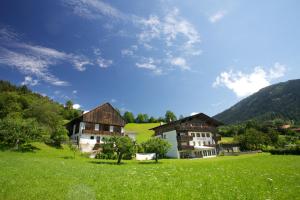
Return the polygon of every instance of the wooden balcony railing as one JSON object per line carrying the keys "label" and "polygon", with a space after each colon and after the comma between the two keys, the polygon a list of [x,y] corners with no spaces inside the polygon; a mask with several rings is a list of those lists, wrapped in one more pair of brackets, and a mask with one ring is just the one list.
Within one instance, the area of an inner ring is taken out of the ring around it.
{"label": "wooden balcony railing", "polygon": [[91,130],[82,130],[83,135],[84,134],[88,134],[101,135],[117,136],[123,136],[123,134],[119,132],[102,131]]}
{"label": "wooden balcony railing", "polygon": [[185,145],[181,145],[180,147],[179,145],[179,150],[194,150],[194,146]]}
{"label": "wooden balcony railing", "polygon": [[183,135],[179,135],[181,136],[177,136],[177,140],[180,141],[192,141],[193,140],[193,136]]}

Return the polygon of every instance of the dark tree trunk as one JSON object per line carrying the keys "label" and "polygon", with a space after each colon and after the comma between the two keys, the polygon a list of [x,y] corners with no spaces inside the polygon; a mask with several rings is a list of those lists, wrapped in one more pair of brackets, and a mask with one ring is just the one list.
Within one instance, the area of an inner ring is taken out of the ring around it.
{"label": "dark tree trunk", "polygon": [[118,157],[117,164],[120,164],[122,159],[122,155],[124,155],[122,153],[118,153]]}
{"label": "dark tree trunk", "polygon": [[158,161],[158,154],[156,152],[155,160],[157,164]]}

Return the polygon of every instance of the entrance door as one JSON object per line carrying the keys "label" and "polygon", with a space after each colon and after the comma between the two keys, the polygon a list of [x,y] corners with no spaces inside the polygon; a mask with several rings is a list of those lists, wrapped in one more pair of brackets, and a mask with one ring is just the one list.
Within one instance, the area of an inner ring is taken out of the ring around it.
{"label": "entrance door", "polygon": [[99,143],[100,143],[101,137],[99,136],[96,137],[96,142]]}

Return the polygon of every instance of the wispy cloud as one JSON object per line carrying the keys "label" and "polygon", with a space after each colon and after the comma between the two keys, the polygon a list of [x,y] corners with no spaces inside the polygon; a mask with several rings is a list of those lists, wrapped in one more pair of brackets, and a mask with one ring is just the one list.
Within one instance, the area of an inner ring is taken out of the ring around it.
{"label": "wispy cloud", "polygon": [[128,16],[124,14],[119,10],[117,8],[113,7],[109,4],[102,1],[96,0],[63,0],[64,4],[72,9],[74,13],[75,14],[79,16],[91,19],[96,19],[101,18],[104,16],[112,17],[112,18],[125,20]]}
{"label": "wispy cloud", "polygon": [[149,70],[158,75],[161,75],[162,73],[162,72],[161,68],[157,67],[157,63],[159,63],[159,61],[155,61],[154,59],[150,57],[151,58],[143,58],[143,61],[139,63],[137,61],[136,66],[139,68],[141,68]]}
{"label": "wispy cloud", "polygon": [[254,67],[254,68],[253,72],[249,73],[249,74],[241,72],[242,71],[235,72],[231,70],[228,72],[223,72],[218,76],[213,84],[213,87],[222,86],[224,86],[233,91],[237,96],[238,97],[245,97],[250,95],[256,92],[262,88],[270,85],[273,80],[281,77],[284,76],[286,70],[286,66],[279,63],[275,63],[273,67],[269,68],[269,70],[264,70],[266,69],[260,66]]}
{"label": "wispy cloud", "polygon": [[224,18],[224,17],[227,13],[227,11],[222,10],[220,11],[219,11],[215,13],[209,17],[209,21],[212,23],[215,23],[219,21]]}
{"label": "wispy cloud", "polygon": [[178,67],[183,70],[190,70],[190,68],[187,64],[185,59],[181,57],[174,57],[176,58],[172,58],[170,61],[171,64]]}
{"label": "wispy cloud", "polygon": [[[75,14],[84,18],[97,19],[104,21],[103,16],[108,17],[111,19],[117,19],[118,22],[126,23],[126,27],[129,27],[128,23],[133,27],[134,33],[132,33],[132,29],[126,31],[130,33],[131,32],[133,36],[136,35],[137,42],[133,45],[127,48],[121,49],[121,55],[124,57],[131,57],[136,59],[136,66],[140,68],[149,69],[156,74],[168,71],[173,65],[185,70],[189,68],[187,61],[192,56],[199,56],[202,52],[199,48],[199,43],[201,42],[199,33],[193,24],[183,17],[182,17],[178,8],[169,9],[162,14],[151,14],[147,18],[125,13],[109,4],[99,0],[70,0],[68,1],[64,1],[68,7],[72,9]],[[143,60],[146,55],[139,55],[137,48],[147,50],[148,57],[153,57],[164,62],[164,68],[158,67],[152,63],[145,63]],[[181,58],[170,64],[170,56],[175,57],[179,57]],[[156,48],[157,43],[162,44],[164,47]],[[163,53],[157,54],[157,50],[161,51]],[[134,45],[136,48],[132,48]],[[166,54],[167,51],[170,54]]]}
{"label": "wispy cloud", "polygon": [[58,64],[65,62],[72,64],[77,71],[84,71],[88,65],[92,65],[97,64],[101,67],[108,67],[112,62],[111,60],[107,60],[99,56],[98,56],[97,60],[91,60],[85,56],[76,54],[63,52],[55,49],[23,42],[20,38],[18,34],[12,31],[5,27],[0,29],[0,64],[1,64],[13,67],[17,69],[22,73],[28,76],[33,76],[44,81],[57,86],[65,86],[70,84],[66,81],[61,80],[51,73],[49,68]]}

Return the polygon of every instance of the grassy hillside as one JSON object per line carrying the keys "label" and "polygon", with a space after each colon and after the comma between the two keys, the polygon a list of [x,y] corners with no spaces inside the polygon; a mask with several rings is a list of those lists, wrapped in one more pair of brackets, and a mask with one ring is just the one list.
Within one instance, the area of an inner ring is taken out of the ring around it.
{"label": "grassy hillside", "polygon": [[288,120],[293,120],[297,123],[300,123],[300,79],[292,80],[285,82],[272,85],[262,89],[256,93],[244,99],[233,106],[227,110],[213,117],[227,124],[237,123],[252,119],[264,120],[268,120],[276,118],[282,118]]}
{"label": "grassy hillside", "polygon": [[172,160],[162,160],[158,165],[150,161],[141,164],[137,161],[127,161],[122,165],[116,165],[111,161],[96,160],[80,157],[70,159],[72,153],[67,150],[54,149],[42,144],[38,144],[40,150],[35,153],[0,152],[0,199],[10,200],[15,199],[85,199],[91,200],[96,199],[197,199],[204,197],[208,199],[299,199],[300,193],[300,173],[300,156],[273,156],[266,154],[226,157],[220,157],[212,159]]}
{"label": "grassy hillside", "polygon": [[159,123],[150,123],[140,124],[134,123],[130,123],[125,125],[125,131],[130,131],[135,132],[137,133],[136,138],[139,143],[142,142],[143,142],[150,138],[154,133],[155,132],[148,129],[158,126],[159,126]]}

